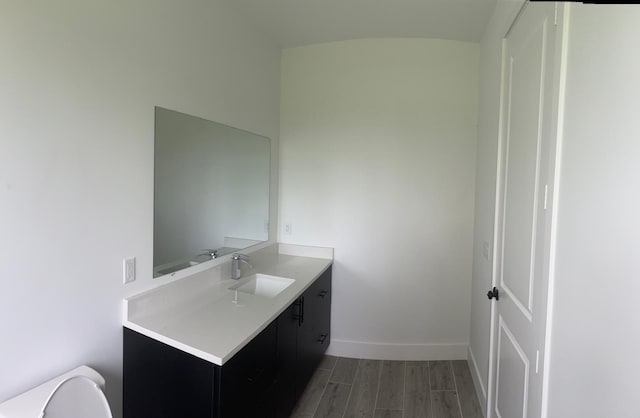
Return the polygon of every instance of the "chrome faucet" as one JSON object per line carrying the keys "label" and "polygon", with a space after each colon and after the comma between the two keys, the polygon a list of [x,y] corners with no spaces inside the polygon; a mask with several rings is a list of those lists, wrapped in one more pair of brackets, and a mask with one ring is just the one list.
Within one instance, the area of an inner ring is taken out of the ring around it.
{"label": "chrome faucet", "polygon": [[250,269],[254,267],[246,260],[249,260],[249,256],[244,254],[237,253],[232,255],[231,278],[235,280],[240,279],[242,273],[240,267],[240,263],[244,263],[248,265]]}
{"label": "chrome faucet", "polygon": [[207,255],[213,259],[214,259],[218,257],[218,250],[212,249],[203,249],[204,252],[200,254],[197,255],[199,256],[203,255]]}

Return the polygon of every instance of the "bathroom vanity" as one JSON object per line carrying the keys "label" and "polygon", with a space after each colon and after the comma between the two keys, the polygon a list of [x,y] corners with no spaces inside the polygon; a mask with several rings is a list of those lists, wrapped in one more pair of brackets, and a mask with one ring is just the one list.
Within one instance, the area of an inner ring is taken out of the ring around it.
{"label": "bathroom vanity", "polygon": [[124,300],[124,356],[123,377],[125,418],[158,417],[288,417],[326,350],[330,342],[331,270],[333,253],[331,249],[276,244],[250,254],[252,269],[243,267],[243,277],[238,281],[229,279],[229,262]]}

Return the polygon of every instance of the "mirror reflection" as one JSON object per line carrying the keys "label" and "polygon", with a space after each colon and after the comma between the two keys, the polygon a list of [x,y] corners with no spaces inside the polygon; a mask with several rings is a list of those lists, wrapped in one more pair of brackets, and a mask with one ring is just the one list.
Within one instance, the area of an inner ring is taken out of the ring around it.
{"label": "mirror reflection", "polygon": [[154,223],[154,277],[165,275],[268,240],[270,152],[270,142],[268,138],[214,122],[156,106],[155,111]]}

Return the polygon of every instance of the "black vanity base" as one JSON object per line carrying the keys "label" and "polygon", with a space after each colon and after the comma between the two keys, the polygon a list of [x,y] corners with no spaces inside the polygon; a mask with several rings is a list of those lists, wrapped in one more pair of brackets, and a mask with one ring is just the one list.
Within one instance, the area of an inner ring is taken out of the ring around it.
{"label": "black vanity base", "polygon": [[330,266],[308,289],[275,320],[231,359],[222,366],[218,366],[124,327],[123,347],[124,351],[123,374],[123,418],[176,418],[181,417],[198,418],[267,417],[288,418],[330,342],[331,269]]}

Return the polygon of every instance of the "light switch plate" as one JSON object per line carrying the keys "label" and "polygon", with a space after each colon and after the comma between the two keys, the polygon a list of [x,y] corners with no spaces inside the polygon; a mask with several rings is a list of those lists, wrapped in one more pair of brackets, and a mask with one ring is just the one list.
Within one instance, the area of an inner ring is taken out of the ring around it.
{"label": "light switch plate", "polygon": [[128,258],[123,260],[123,284],[129,283],[135,280],[136,266],[135,257],[131,257],[133,258]]}

